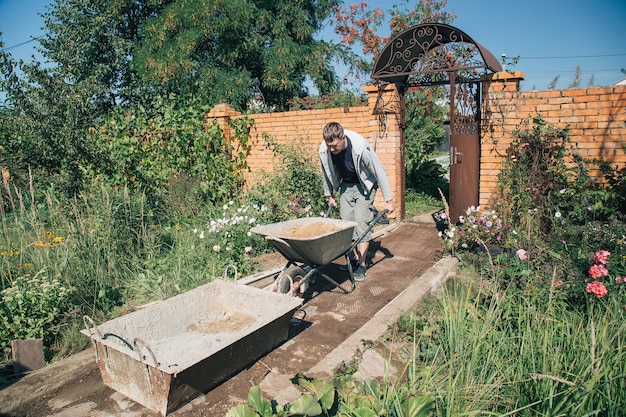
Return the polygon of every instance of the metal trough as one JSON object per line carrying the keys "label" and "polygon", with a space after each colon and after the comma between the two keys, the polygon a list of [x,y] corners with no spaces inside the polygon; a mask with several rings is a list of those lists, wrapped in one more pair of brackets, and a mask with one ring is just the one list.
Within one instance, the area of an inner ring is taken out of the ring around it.
{"label": "metal trough", "polygon": [[231,282],[217,280],[198,288],[96,326],[87,316],[86,328],[80,332],[90,337],[102,378],[106,385],[154,411],[166,415],[199,395],[209,391],[276,347],[287,339],[290,321],[295,311],[301,306],[301,299]]}
{"label": "metal trough", "polygon": [[[348,252],[352,243],[353,231],[358,223],[345,220],[318,217],[309,217],[253,227],[252,232],[271,239],[271,244],[289,261],[321,266],[329,263]],[[304,227],[319,223],[334,226],[335,230],[310,237],[300,238],[289,236],[286,232],[295,226]]]}

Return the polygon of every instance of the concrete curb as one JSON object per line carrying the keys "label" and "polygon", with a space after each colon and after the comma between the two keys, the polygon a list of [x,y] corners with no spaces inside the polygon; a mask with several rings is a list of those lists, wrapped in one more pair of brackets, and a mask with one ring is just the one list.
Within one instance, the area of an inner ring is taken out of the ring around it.
{"label": "concrete curb", "polygon": [[392,324],[396,322],[402,314],[414,308],[421,298],[437,288],[455,271],[458,261],[455,257],[444,257],[422,275],[418,277],[401,293],[393,300],[384,307],[368,322],[309,370],[305,375],[326,378],[332,376],[333,370],[342,364],[351,360],[359,349],[363,349],[365,345],[362,341],[374,341],[383,335]]}
{"label": "concrete curb", "polygon": [[0,413],[8,413],[36,398],[49,395],[72,379],[79,375],[83,375],[97,368],[94,351],[90,348],[88,349],[56,362],[36,372],[27,375],[18,382],[0,391]]}

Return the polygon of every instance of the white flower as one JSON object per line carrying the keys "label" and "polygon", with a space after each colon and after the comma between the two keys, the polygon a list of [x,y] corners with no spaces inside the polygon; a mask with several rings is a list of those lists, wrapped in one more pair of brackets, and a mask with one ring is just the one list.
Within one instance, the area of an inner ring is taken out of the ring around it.
{"label": "white flower", "polygon": [[204,239],[205,238],[204,231],[201,231],[199,237],[200,239]]}
{"label": "white flower", "polygon": [[252,236],[252,232],[248,231],[247,234],[248,237]]}
{"label": "white flower", "polygon": [[214,252],[218,252],[219,253],[221,249],[219,245],[214,245],[213,248],[212,248]]}
{"label": "white flower", "polygon": [[558,192],[560,192],[560,194],[564,194],[566,191],[566,189],[562,189]]}
{"label": "white flower", "polygon": [[228,205],[223,205],[223,210],[227,210],[228,209]]}
{"label": "white flower", "polygon": [[192,230],[194,231],[193,232],[194,234],[198,232],[198,229],[196,228]]}
{"label": "white flower", "polygon": [[561,213],[557,211],[556,213],[555,211],[555,216],[556,218],[560,218],[561,217]]}

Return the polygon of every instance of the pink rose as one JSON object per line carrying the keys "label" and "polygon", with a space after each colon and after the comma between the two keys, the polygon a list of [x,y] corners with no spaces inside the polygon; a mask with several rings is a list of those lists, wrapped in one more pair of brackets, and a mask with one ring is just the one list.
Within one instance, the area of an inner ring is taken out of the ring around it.
{"label": "pink rose", "polygon": [[588,293],[592,293],[596,295],[598,298],[602,298],[603,296],[607,295],[608,291],[602,282],[595,281],[587,284],[586,290]]}
{"label": "pink rose", "polygon": [[524,261],[528,261],[529,257],[529,255],[527,251],[523,249],[519,249],[516,253],[520,260]]}

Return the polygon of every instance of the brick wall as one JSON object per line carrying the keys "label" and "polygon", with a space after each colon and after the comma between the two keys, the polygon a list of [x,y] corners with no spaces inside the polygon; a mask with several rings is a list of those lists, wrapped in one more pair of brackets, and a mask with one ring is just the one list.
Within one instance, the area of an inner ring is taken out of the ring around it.
{"label": "brick wall", "polygon": [[[480,183],[480,205],[492,205],[496,189],[496,178],[502,166],[503,156],[514,137],[513,132],[521,126],[527,125],[532,127],[532,118],[540,114],[545,121],[558,128],[569,127],[570,143],[574,151],[587,158],[598,158],[622,167],[626,164],[626,153],[624,149],[626,142],[626,86],[600,87],[592,87],[577,89],[519,92],[519,81],[524,78],[522,72],[494,74],[490,79],[483,102],[481,142]],[[601,181],[603,176],[597,167],[592,167],[590,175]]]}
{"label": "brick wall", "polygon": [[[280,163],[268,145],[267,136],[278,144],[296,147],[318,162],[318,148],[322,140],[322,131],[326,123],[333,121],[339,122],[345,128],[359,133],[369,140],[387,171],[398,209],[403,201],[400,197],[404,192],[403,136],[398,123],[400,115],[386,110],[381,115],[375,114],[376,103],[382,101],[389,103],[398,102],[399,98],[395,86],[388,86],[380,92],[376,87],[366,87],[365,91],[368,95],[368,104],[364,106],[255,114],[248,115],[254,122],[250,140],[251,150],[247,160],[250,170],[246,177],[247,184],[251,185],[263,177],[264,173],[273,171]],[[212,109],[207,117],[218,121],[227,134],[227,120],[242,115],[223,103]],[[383,205],[382,193],[378,192],[376,204],[380,209]],[[403,205],[400,210],[405,211]]]}

